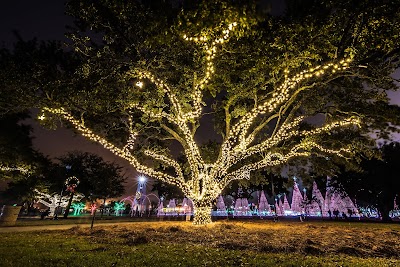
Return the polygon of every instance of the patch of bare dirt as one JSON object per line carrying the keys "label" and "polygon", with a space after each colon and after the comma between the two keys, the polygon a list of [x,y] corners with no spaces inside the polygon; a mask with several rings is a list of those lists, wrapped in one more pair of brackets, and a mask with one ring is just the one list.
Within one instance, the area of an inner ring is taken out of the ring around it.
{"label": "patch of bare dirt", "polygon": [[380,224],[372,225],[367,225],[360,223],[349,224],[341,223],[325,223],[320,222],[312,223],[275,223],[271,222],[253,223],[245,223],[231,222],[215,223],[209,226],[196,227],[188,223],[170,222],[148,222],[130,226],[116,227],[96,227],[92,230],[80,228],[73,228],[69,230],[70,234],[81,235],[90,237],[92,242],[101,243],[110,243],[119,242],[131,246],[149,243],[163,244],[167,243],[180,244],[191,244],[200,245],[212,248],[221,248],[231,250],[247,250],[263,252],[281,252],[285,253],[294,252],[307,255],[342,254],[354,256],[396,258],[400,258],[400,225],[393,225],[393,227],[384,227]]}

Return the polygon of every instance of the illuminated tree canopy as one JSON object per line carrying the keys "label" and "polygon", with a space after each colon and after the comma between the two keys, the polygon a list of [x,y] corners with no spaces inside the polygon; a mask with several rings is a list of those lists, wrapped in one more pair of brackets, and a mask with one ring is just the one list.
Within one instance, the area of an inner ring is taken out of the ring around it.
{"label": "illuminated tree canopy", "polygon": [[[251,173],[261,169],[277,170],[296,161],[312,168],[311,161],[322,161],[328,166],[335,161],[345,162],[362,152],[366,155],[374,143],[369,134],[373,132],[379,137],[385,137],[398,126],[399,107],[389,105],[386,90],[396,90],[395,80],[390,76],[399,65],[400,1],[324,1],[288,1],[287,13],[280,16],[268,15],[256,5],[247,5],[239,1],[203,1],[207,3],[187,4],[185,0],[182,9],[175,9],[167,4],[141,4],[137,1],[85,1],[73,0],[68,2],[68,12],[77,20],[69,35],[74,52],[68,52],[70,65],[66,67],[65,60],[59,59],[56,80],[35,88],[34,96],[43,112],[39,117],[46,124],[55,123],[58,118],[72,126],[80,133],[128,161],[140,172],[179,187],[195,203],[195,224],[209,223],[211,203],[231,181],[241,179],[249,179]],[[203,154],[201,144],[210,139],[218,141],[213,153]]]}

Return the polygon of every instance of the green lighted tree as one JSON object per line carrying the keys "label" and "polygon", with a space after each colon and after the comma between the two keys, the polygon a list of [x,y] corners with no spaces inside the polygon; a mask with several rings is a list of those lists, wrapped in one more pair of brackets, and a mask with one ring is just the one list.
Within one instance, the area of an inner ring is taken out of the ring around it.
{"label": "green lighted tree", "polygon": [[[44,113],[39,117],[49,124],[61,118],[83,135],[128,161],[140,172],[179,187],[193,201],[195,208],[195,224],[210,223],[211,202],[234,180],[249,179],[251,172],[262,169],[277,173],[286,165],[302,165],[312,169],[312,162],[328,166],[336,162],[346,162],[360,151],[367,151],[375,144],[368,134],[375,131],[378,137],[385,136],[398,125],[398,107],[389,106],[386,90],[396,90],[391,73],[399,66],[400,1],[288,1],[286,13],[281,16],[268,16],[246,1],[200,1],[190,4],[184,1],[181,9],[170,8],[166,1],[152,1],[150,5],[141,1],[90,1],[72,0],[68,2],[68,13],[75,18],[75,26],[69,34],[74,51],[69,58],[75,64],[67,65],[59,58],[57,80],[36,88],[44,97],[39,101]],[[199,145],[205,139],[215,139],[217,144],[205,152]],[[176,155],[177,149],[185,157],[183,162]],[[212,120],[215,131],[209,128]]]}
{"label": "green lighted tree", "polygon": [[72,203],[71,206],[74,210],[74,214],[72,215],[76,216],[80,215],[82,211],[85,207],[85,204],[80,202],[75,202],[77,203]]}
{"label": "green lighted tree", "polygon": [[125,209],[125,204],[122,202],[115,202],[114,206],[113,206],[115,213],[116,216],[122,216],[122,214]]}

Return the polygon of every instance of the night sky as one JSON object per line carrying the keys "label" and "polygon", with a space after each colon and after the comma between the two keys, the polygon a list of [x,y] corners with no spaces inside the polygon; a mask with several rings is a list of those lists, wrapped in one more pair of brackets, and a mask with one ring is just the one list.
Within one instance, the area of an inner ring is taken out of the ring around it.
{"label": "night sky", "polygon": [[[16,0],[12,1],[3,1],[0,7],[0,46],[11,48],[16,39],[12,31],[16,30],[25,41],[36,37],[40,40],[65,40],[64,35],[66,25],[72,23],[72,18],[65,15],[64,0]],[[34,145],[38,150],[52,158],[63,155],[67,152],[76,150],[98,154],[103,157],[105,161],[115,162],[121,166],[125,167],[125,172],[128,179],[125,195],[130,195],[135,193],[137,172],[126,161],[115,156],[110,152],[99,145],[93,143],[81,136],[74,134],[72,130],[61,128],[54,130],[48,130],[43,128],[33,120],[28,120],[27,123],[30,123],[34,129]]]}
{"label": "night sky", "polygon": [[[40,40],[48,40],[53,39],[60,40],[64,40],[65,25],[72,23],[72,19],[64,14],[64,0],[14,0],[10,1],[2,1],[0,8],[0,46],[11,48],[16,39],[13,34],[14,30],[18,31],[22,38],[26,40],[36,37]],[[135,181],[138,174],[125,161],[120,159],[98,145],[92,143],[80,136],[75,136],[73,132],[67,129],[49,130],[44,129],[31,119],[30,122],[34,128],[34,146],[42,152],[51,157],[56,157],[64,154],[68,151],[77,150],[91,152],[101,155],[105,160],[115,162],[125,167],[129,182],[128,182],[126,195],[133,194],[136,188]],[[282,0],[271,1],[274,13],[281,13],[283,8]],[[391,93],[392,103],[400,105],[400,93]],[[400,70],[393,75],[400,78]]]}

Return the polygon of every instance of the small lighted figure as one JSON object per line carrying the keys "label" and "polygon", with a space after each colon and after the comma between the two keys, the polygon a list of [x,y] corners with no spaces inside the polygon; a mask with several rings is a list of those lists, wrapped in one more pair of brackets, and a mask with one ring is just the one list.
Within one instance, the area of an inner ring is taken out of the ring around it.
{"label": "small lighted figure", "polygon": [[115,215],[118,216],[122,216],[122,213],[125,209],[125,204],[122,202],[116,202],[114,205]]}
{"label": "small lighted figure", "polygon": [[91,215],[94,215],[95,211],[96,213],[97,206],[94,202],[93,205],[92,203],[90,208],[91,212]]}
{"label": "small lighted figure", "polygon": [[74,214],[72,215],[76,216],[80,215],[85,206],[85,204],[80,202],[78,203],[74,203],[70,206],[74,209]]}

